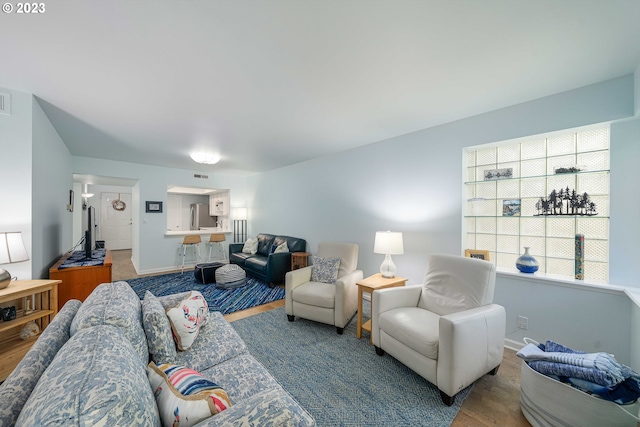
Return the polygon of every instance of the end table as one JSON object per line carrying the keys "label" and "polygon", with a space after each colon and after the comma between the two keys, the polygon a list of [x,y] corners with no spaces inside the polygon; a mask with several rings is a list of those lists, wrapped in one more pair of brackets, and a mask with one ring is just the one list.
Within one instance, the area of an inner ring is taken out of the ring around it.
{"label": "end table", "polygon": [[359,340],[362,334],[363,329],[370,333],[370,343],[373,344],[371,335],[372,325],[371,327],[372,320],[370,319],[365,323],[363,325],[362,307],[363,309],[363,292],[367,292],[370,294],[371,298],[370,304],[372,305],[373,291],[380,289],[404,286],[406,283],[407,279],[401,277],[385,278],[379,273],[368,277],[356,283],[358,287],[358,304],[357,327],[356,335]]}
{"label": "end table", "polygon": [[307,267],[308,263],[308,257],[312,254],[308,252],[294,252],[292,253],[291,254],[291,269],[294,270],[301,268]]}

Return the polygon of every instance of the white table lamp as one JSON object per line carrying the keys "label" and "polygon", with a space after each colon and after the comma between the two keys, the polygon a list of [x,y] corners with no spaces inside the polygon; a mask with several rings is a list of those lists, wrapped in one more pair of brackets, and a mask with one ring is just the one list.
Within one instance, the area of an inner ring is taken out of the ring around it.
{"label": "white table lamp", "polygon": [[[29,260],[29,258],[23,241],[21,232],[0,232],[0,265],[20,262]],[[11,274],[6,270],[0,267],[0,289],[6,288],[11,283]]]}
{"label": "white table lamp", "polygon": [[399,232],[383,231],[381,232],[376,232],[374,247],[374,253],[380,254],[384,254],[385,258],[380,268],[380,272],[384,278],[392,278],[396,275],[397,269],[391,258],[391,255],[395,255],[404,254],[402,233]]}

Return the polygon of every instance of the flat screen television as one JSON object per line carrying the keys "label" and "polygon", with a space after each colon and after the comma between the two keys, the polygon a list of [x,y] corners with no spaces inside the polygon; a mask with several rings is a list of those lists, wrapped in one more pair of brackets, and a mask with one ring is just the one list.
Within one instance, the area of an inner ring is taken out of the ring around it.
{"label": "flat screen television", "polygon": [[85,232],[84,247],[85,254],[85,258],[90,259],[92,258],[92,253],[93,247],[92,242],[93,224],[94,208],[91,206],[87,206],[87,220],[88,218],[87,228]]}

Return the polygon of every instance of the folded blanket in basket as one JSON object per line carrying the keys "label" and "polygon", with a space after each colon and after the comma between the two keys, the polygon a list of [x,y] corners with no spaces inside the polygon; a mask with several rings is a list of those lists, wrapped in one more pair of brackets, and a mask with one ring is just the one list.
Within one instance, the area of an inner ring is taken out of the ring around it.
{"label": "folded blanket in basket", "polygon": [[[603,371],[598,368],[592,368],[544,360],[535,360],[540,358],[540,352],[546,352],[546,354],[561,353],[576,355],[588,355],[583,352],[574,350],[552,341],[547,341],[545,346],[541,344],[537,347],[531,343],[518,352],[518,356],[526,360],[525,356],[533,359],[527,362],[531,368],[542,374],[571,385],[585,392],[594,394],[604,399],[620,404],[625,404],[633,402],[640,398],[640,375],[630,368],[615,361],[612,355],[605,357],[612,365],[617,367],[623,380],[616,383],[608,371]],[[579,363],[584,363],[585,358],[578,357],[574,359],[565,359],[571,361],[579,360]],[[594,353],[598,355],[607,353]],[[610,366],[605,362],[604,365]]]}
{"label": "folded blanket in basket", "polygon": [[[547,352],[532,344],[528,344],[516,354],[521,358],[528,362],[536,361],[536,365],[550,374],[554,375],[572,377],[585,379],[607,387],[611,387],[621,383],[625,379],[622,373],[620,364],[616,362],[612,355],[605,353],[581,353]],[[531,363],[528,364],[532,367],[537,370]]]}

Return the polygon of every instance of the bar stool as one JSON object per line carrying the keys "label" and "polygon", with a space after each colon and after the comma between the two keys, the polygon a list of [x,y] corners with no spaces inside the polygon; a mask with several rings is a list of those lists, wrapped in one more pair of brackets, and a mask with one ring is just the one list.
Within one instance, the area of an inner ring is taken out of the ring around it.
{"label": "bar stool", "polygon": [[[223,243],[226,239],[225,240],[225,235],[220,233],[211,234],[208,242],[209,250],[207,262],[218,259],[219,260],[224,261],[228,260],[225,252]],[[212,258],[212,250],[214,246],[217,246],[217,250],[221,256],[220,258]]]}
{"label": "bar stool", "polygon": [[185,236],[181,245],[182,255],[182,265],[181,274],[184,270],[185,260],[187,247],[195,247],[197,256],[197,261],[201,260],[199,244],[201,243],[201,237],[198,235],[188,235]]}

